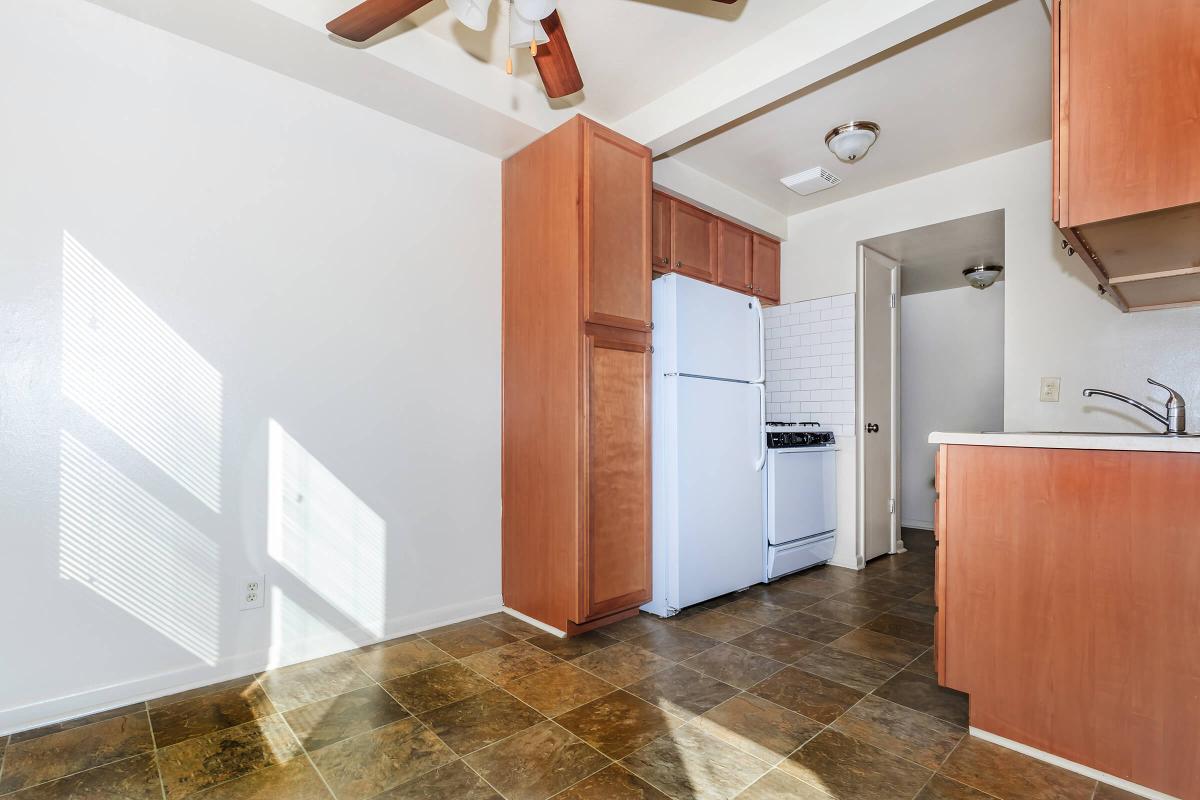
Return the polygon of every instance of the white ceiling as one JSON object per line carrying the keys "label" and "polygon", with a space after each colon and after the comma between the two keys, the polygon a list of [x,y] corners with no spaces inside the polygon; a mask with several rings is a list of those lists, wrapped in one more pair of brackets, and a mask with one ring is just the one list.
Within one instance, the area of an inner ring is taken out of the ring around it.
{"label": "white ceiling", "polygon": [[[783,25],[808,13],[828,0],[745,0],[731,5],[705,0],[558,0],[558,9],[586,87],[580,97],[570,98],[569,104],[603,121],[615,122],[762,38]],[[459,24],[442,0],[435,0],[408,19],[416,25],[407,32],[427,33],[462,47],[472,57],[504,72],[508,38],[501,12],[502,0],[492,0],[488,29],[479,33]],[[513,51],[515,74],[541,90],[541,84],[527,49]]]}
{"label": "white ceiling", "polygon": [[[786,214],[792,214],[1050,138],[1050,34],[1047,12],[1041,0],[1011,0],[992,4],[848,70],[671,154],[682,162]],[[824,145],[824,134],[837,124],[856,119],[873,120],[882,126],[880,138],[863,161],[850,165],[838,161]],[[780,178],[818,165],[843,178],[840,185],[807,197],[796,195],[778,183]]]}
{"label": "white ceiling", "polygon": [[997,210],[865,240],[863,244],[900,262],[902,294],[908,295],[967,286],[961,270],[976,265],[1004,265],[1004,210]]}
{"label": "white ceiling", "polygon": [[[442,0],[435,0],[360,46],[331,36],[332,45],[362,49],[393,64],[520,117],[537,128],[548,129],[579,112],[611,125],[631,113],[831,0],[741,0],[731,5],[705,0],[557,0],[560,16],[585,84],[583,92],[556,100],[547,99],[527,48],[509,51],[501,0],[492,0],[488,29],[479,33],[459,23]],[[324,24],[355,5],[358,0],[252,0],[265,8],[324,32]],[[505,75],[505,61],[512,52],[515,76]]]}

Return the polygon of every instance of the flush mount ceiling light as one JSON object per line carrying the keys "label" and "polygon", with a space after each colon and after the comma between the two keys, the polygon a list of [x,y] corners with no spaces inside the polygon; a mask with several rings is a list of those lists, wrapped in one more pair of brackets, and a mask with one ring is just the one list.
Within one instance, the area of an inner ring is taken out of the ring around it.
{"label": "flush mount ceiling light", "polygon": [[879,125],[873,122],[865,121],[855,121],[835,127],[825,135],[825,142],[827,146],[841,161],[849,163],[857,161],[864,157],[878,137],[880,130]]}
{"label": "flush mount ceiling light", "polygon": [[967,268],[963,270],[963,275],[968,284],[973,287],[980,290],[988,288],[995,283],[1003,270],[1003,266],[999,265],[981,265]]}

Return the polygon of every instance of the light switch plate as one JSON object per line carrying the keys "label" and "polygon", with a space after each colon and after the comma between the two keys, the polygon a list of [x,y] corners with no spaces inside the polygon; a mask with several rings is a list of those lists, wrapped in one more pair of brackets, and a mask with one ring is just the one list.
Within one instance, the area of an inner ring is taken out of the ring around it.
{"label": "light switch plate", "polygon": [[1039,398],[1041,402],[1059,402],[1060,398],[1061,382],[1061,378],[1057,377],[1041,377],[1040,390]]}

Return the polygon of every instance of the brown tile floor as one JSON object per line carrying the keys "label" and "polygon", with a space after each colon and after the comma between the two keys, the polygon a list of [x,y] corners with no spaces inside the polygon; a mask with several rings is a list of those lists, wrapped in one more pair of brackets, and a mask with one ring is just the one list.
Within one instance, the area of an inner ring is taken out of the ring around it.
{"label": "brown tile floor", "polygon": [[701,605],[666,621],[644,615],[577,639],[560,641],[505,615],[492,615],[345,653],[0,739],[0,796],[22,800],[50,798],[215,799],[460,800],[602,800],[684,798],[903,800],[1118,798],[1123,793],[967,736],[967,698],[936,686],[932,654],[932,555],[928,535],[906,533],[911,552],[874,561],[861,573],[826,566]]}

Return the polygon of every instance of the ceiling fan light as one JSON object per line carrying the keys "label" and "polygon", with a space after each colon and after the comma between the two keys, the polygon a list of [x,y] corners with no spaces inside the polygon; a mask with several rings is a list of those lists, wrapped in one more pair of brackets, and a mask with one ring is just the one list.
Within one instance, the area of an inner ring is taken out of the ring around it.
{"label": "ceiling fan light", "polygon": [[447,4],[452,12],[462,24],[476,31],[482,31],[486,28],[488,20],[488,13],[492,0],[447,0]]}
{"label": "ceiling fan light", "polygon": [[514,10],[510,17],[509,24],[510,48],[524,48],[529,46],[532,41],[540,45],[549,41],[549,37],[540,22],[527,19]]}
{"label": "ceiling fan light", "polygon": [[849,164],[862,159],[877,139],[880,128],[875,122],[851,122],[834,128],[826,134],[825,143],[838,159]]}
{"label": "ceiling fan light", "polygon": [[556,7],[556,0],[514,0],[515,9],[518,15],[524,18],[525,20],[536,21],[542,20],[554,11]]}
{"label": "ceiling fan light", "polygon": [[987,288],[994,284],[1003,270],[1003,266],[999,265],[981,265],[967,268],[963,270],[963,275],[968,284],[974,288],[982,290]]}

